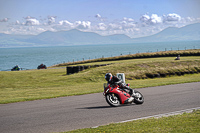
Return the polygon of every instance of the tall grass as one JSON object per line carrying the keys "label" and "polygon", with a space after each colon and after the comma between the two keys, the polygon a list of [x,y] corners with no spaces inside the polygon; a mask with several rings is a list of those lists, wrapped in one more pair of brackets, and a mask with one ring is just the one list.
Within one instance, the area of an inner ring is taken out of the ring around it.
{"label": "tall grass", "polygon": [[148,58],[163,57],[176,57],[177,55],[184,56],[200,56],[200,49],[192,49],[190,50],[186,50],[170,51],[164,51],[149,53],[141,53],[125,55],[118,56],[112,57],[103,58],[88,60],[73,62],[63,63],[55,65],[53,66],[55,67],[64,66],[80,64],[96,62],[109,61],[123,60],[132,59]]}

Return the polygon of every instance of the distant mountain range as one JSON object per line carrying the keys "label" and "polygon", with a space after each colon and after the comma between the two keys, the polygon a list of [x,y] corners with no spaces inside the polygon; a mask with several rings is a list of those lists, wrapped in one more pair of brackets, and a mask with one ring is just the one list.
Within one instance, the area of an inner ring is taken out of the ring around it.
{"label": "distant mountain range", "polygon": [[134,39],[135,41],[140,42],[159,42],[176,41],[189,41],[200,40],[200,23],[196,23],[194,24],[188,25],[180,28],[172,27],[167,28],[160,32],[154,35],[149,36],[147,37],[143,37]]}
{"label": "distant mountain range", "polygon": [[108,36],[102,36],[98,34],[91,32],[83,32],[75,29],[67,31],[63,31],[55,32],[47,31],[37,35],[12,35],[0,33],[0,47],[12,47],[33,46],[63,46],[76,45],[97,44],[111,44],[132,43],[153,42],[179,41],[189,41],[200,40],[200,23],[196,23],[196,24],[187,25],[187,26],[181,28],[177,28],[173,27],[167,28],[157,34],[145,37],[137,38],[131,38],[125,35],[121,34],[112,35]]}

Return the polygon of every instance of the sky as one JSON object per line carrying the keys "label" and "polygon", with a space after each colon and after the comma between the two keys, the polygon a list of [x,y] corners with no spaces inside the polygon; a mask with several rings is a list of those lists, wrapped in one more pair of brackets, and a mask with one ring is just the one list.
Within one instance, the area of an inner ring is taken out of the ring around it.
{"label": "sky", "polygon": [[47,31],[51,31],[55,32],[60,31],[65,31],[73,29],[77,29],[81,31],[89,32],[93,32],[97,33],[101,35],[124,34],[132,38],[147,36],[158,33],[168,27],[181,27],[189,24],[196,23],[200,23],[200,0],[0,0],[0,33],[10,34],[31,35],[37,35],[43,32]]}

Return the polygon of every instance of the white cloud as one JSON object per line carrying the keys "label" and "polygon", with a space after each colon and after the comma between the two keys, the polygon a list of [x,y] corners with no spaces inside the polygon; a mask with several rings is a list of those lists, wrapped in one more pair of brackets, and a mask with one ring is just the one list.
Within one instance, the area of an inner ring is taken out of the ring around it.
{"label": "white cloud", "polygon": [[35,17],[28,16],[23,18],[26,19],[31,19]]}
{"label": "white cloud", "polygon": [[186,17],[185,20],[190,22],[195,21],[195,18],[190,17]]}
{"label": "white cloud", "polygon": [[91,22],[89,21],[75,21],[74,26],[75,28],[80,29],[90,29],[91,27]]}
{"label": "white cloud", "polygon": [[140,21],[147,23],[150,19],[150,16],[145,14],[146,15],[142,15],[140,19]]}
{"label": "white cloud", "polygon": [[19,20],[16,20],[15,25],[20,25],[21,24]]}
{"label": "white cloud", "polygon": [[58,25],[62,27],[63,26],[66,30],[66,28],[69,29],[75,28],[78,29],[90,29],[91,27],[91,22],[89,21],[76,21],[73,23],[70,22],[66,20],[59,21],[59,24],[57,25],[58,27]]}
{"label": "white cloud", "polygon": [[121,23],[120,21],[120,25],[121,25],[123,29],[127,29],[136,27],[136,24],[133,22],[122,21]]}
{"label": "white cloud", "polygon": [[66,20],[63,20],[58,22],[60,23],[58,24],[62,25],[72,27],[73,25],[74,24]]}
{"label": "white cloud", "polygon": [[39,21],[37,19],[31,18],[30,19],[26,19],[25,25],[28,26],[36,25],[40,25]]}
{"label": "white cloud", "polygon": [[8,22],[9,18],[4,18],[0,20],[0,22]]}
{"label": "white cloud", "polygon": [[57,16],[48,16],[48,24],[50,25],[54,23],[55,23],[56,17]]}
{"label": "white cloud", "polygon": [[151,23],[155,24],[160,23],[162,23],[162,17],[160,17],[156,14],[152,14],[151,18],[150,22],[151,20]]}
{"label": "white cloud", "polygon": [[164,16],[164,21],[169,21],[167,22],[174,21],[180,21],[181,20],[181,16],[175,13],[171,13],[173,14],[169,14],[165,16],[164,14],[163,18]]}
{"label": "white cloud", "polygon": [[12,34],[33,34],[35,35],[48,30],[49,31],[60,31],[73,29],[77,29],[83,31],[93,32],[97,33],[101,35],[122,34],[125,34],[129,36],[134,38],[139,37],[151,35],[156,33],[170,26],[174,26],[179,27],[196,22],[200,22],[200,18],[196,18],[190,17],[182,18],[180,15],[173,13],[169,14],[160,16],[157,14],[146,14],[141,16],[139,20],[134,20],[133,18],[129,18],[125,17],[117,20],[111,21],[107,19],[103,21],[102,22],[103,18],[100,14],[95,14],[95,20],[87,21],[77,21],[71,22],[67,20],[61,20],[57,22],[56,21],[57,16],[49,16],[44,19],[40,18],[41,22],[40,20],[33,17],[28,16],[24,18],[25,20],[26,21],[22,22],[18,20],[14,23],[9,25],[9,29],[0,31],[0,32]]}
{"label": "white cloud", "polygon": [[107,29],[107,25],[103,23],[99,23],[97,26],[97,30],[106,30]]}
{"label": "white cloud", "polygon": [[140,21],[144,23],[149,25],[150,24],[157,24],[162,23],[162,17],[160,17],[156,14],[152,14],[151,17],[149,15],[145,14],[146,15],[142,15],[140,19]]}
{"label": "white cloud", "polygon": [[124,21],[133,22],[134,20],[135,19],[129,18],[124,17],[123,19]]}
{"label": "white cloud", "polygon": [[122,28],[122,26],[116,23],[112,23],[108,24],[107,30],[111,30],[109,31],[115,30],[113,31],[117,30],[121,30]]}
{"label": "white cloud", "polygon": [[20,25],[16,25],[14,26],[10,26],[6,32],[4,33],[9,34],[18,34],[25,35],[23,34],[27,35],[25,34],[32,35],[36,35],[41,33],[47,30],[48,29],[41,28],[43,27],[33,26],[28,26]]}
{"label": "white cloud", "polygon": [[96,14],[95,17],[97,18],[101,18],[101,15],[100,14]]}
{"label": "white cloud", "polygon": [[98,19],[96,20],[105,21],[106,21],[106,18],[101,16],[100,14],[96,14],[95,17],[96,18]]}

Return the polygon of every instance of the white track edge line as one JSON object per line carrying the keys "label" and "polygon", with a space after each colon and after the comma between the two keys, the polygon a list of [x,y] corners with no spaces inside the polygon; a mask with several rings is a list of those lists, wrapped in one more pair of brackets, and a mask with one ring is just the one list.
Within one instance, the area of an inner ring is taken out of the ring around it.
{"label": "white track edge line", "polygon": [[186,113],[190,113],[194,111],[192,110],[196,110],[200,109],[200,107],[195,107],[197,108],[192,108],[178,111],[172,112],[161,114],[150,116],[144,117],[133,119],[123,121],[119,122],[116,123],[123,123],[132,121],[137,120],[146,119],[151,118],[155,118],[168,117],[169,116],[181,114]]}
{"label": "white track edge line", "polygon": [[[117,123],[124,123],[133,121],[138,120],[152,118],[158,118],[171,116],[185,113],[190,113],[194,111],[192,110],[196,110],[200,109],[200,107],[195,107],[197,108],[192,108],[178,111],[172,112],[161,114],[155,115],[144,117],[132,119],[118,122],[114,122]],[[96,126],[94,127],[90,127],[93,128],[97,128],[100,126]]]}

